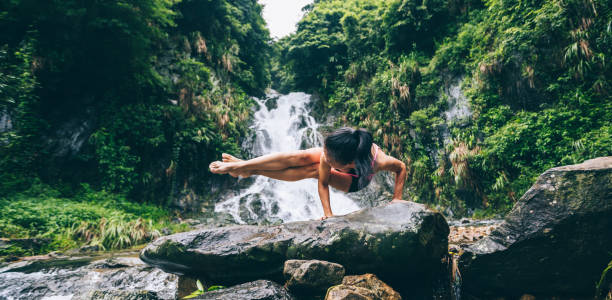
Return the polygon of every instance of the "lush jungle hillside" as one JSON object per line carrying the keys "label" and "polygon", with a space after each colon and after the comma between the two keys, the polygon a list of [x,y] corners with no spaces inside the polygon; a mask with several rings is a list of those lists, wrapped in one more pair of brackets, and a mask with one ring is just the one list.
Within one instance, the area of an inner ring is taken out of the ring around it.
{"label": "lush jungle hillside", "polygon": [[237,152],[251,113],[251,95],[262,95],[269,84],[270,38],[261,15],[261,6],[254,0],[221,0],[71,1],[19,1],[0,1],[0,144],[0,237],[13,238],[44,237],[54,241],[51,248],[71,246],[74,240],[95,241],[109,248],[124,247],[150,238],[152,230],[168,226],[170,213],[157,205],[166,206],[185,188],[204,194],[207,187],[202,184],[210,175],[207,165],[224,151]]}
{"label": "lush jungle hillside", "polygon": [[594,157],[612,155],[612,100],[610,93],[612,34],[612,11],[608,0],[509,1],[449,0],[319,0],[304,8],[306,12],[295,33],[273,43],[261,15],[262,7],[254,0],[35,1],[0,1],[0,208],[0,238],[37,239],[35,248],[16,245],[0,249],[0,256],[29,254],[73,247],[86,243],[108,249],[140,244],[164,232],[183,230],[172,210],[173,201],[187,194],[205,197],[212,194],[208,164],[223,152],[239,153],[241,140],[249,135],[247,124],[252,118],[252,96],[262,96],[269,86],[281,91],[306,91],[319,96],[319,116],[334,116],[337,124],[370,128],[378,144],[406,162],[410,170],[405,198],[441,207],[456,216],[505,213],[543,171],[554,166],[576,163]]}
{"label": "lush jungle hillside", "polygon": [[[540,173],[553,166],[577,163],[593,157],[612,155],[612,99],[610,95],[612,44],[612,9],[609,1],[589,0],[520,1],[390,0],[320,0],[305,9],[308,13],[299,23],[296,33],[279,41],[274,48],[279,57],[273,64],[275,88],[282,90],[305,90],[318,94],[323,101],[322,110],[337,117],[337,123],[365,127],[375,133],[375,141],[409,165],[409,195],[415,200],[452,208],[455,214],[465,214],[476,207],[478,213],[505,212],[527,190]],[[461,112],[457,99],[467,100]]]}

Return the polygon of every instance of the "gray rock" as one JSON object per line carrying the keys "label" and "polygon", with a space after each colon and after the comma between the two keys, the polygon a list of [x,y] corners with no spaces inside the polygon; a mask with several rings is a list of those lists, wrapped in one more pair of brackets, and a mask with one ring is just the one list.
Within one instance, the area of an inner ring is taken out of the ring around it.
{"label": "gray rock", "polygon": [[100,251],[100,249],[99,245],[86,245],[79,248],[78,252],[83,253],[95,252]]}
{"label": "gray rock", "polygon": [[92,291],[86,295],[73,298],[73,300],[158,300],[157,293],[149,291]]}
{"label": "gray rock", "polygon": [[346,270],[342,265],[325,261],[317,260],[289,260],[285,262],[283,274],[287,280],[286,287],[292,292],[304,294],[324,294],[329,287],[341,283]]}
{"label": "gray rock", "polygon": [[289,259],[318,259],[337,262],[345,266],[347,273],[374,273],[385,280],[396,281],[394,285],[414,289],[423,289],[431,273],[439,266],[441,257],[446,253],[449,229],[442,215],[427,209],[424,205],[406,202],[365,209],[346,215],[322,220],[287,223],[275,226],[252,226],[246,225],[209,229],[202,229],[158,238],[141,251],[141,259],[168,272],[193,275],[204,278],[211,282],[227,285],[264,278],[281,281],[284,262]]}
{"label": "gray rock", "polygon": [[274,282],[266,280],[258,280],[256,281],[250,282],[214,291],[206,292],[202,295],[193,299],[228,300],[293,300],[294,298],[285,288]]}
{"label": "gray rock", "polygon": [[536,182],[515,205],[500,226],[487,237],[467,247],[460,260],[460,266],[463,277],[463,290],[465,294],[489,297],[498,296],[519,296],[523,294],[531,294],[537,296],[559,296],[592,297],[595,283],[610,260],[609,252],[612,247],[612,187],[612,157],[604,157],[587,161],[581,164],[552,168],[541,175]]}
{"label": "gray rock", "polygon": [[373,177],[369,185],[359,191],[345,194],[348,197],[360,205],[360,207],[373,207],[382,205],[387,203],[393,196],[390,191],[394,190],[395,177],[387,172],[378,172]]}
{"label": "gray rock", "polygon": [[0,299],[39,299],[49,297],[59,297],[79,299],[90,296],[92,291],[98,291],[97,296],[104,295],[112,295],[123,291],[141,293],[148,291],[154,292],[159,299],[174,299],[177,291],[178,277],[147,265],[134,256],[134,253],[113,253],[114,257],[100,256],[94,257],[82,256],[68,257],[31,261],[22,261],[6,265],[0,269]]}

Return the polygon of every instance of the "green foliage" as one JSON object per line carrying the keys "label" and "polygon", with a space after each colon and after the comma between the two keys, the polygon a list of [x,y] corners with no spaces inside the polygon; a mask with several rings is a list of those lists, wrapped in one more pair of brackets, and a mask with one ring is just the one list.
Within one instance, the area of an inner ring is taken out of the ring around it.
{"label": "green foliage", "polygon": [[42,183],[36,183],[28,191],[6,198],[0,198],[0,204],[3,208],[0,212],[0,236],[7,238],[37,238],[50,240],[39,249],[22,249],[18,247],[4,251],[3,255],[30,255],[44,253],[56,250],[63,250],[84,244],[99,245],[101,249],[121,249],[145,243],[160,235],[159,229],[166,228],[175,232],[187,230],[186,226],[170,223],[171,214],[159,206],[139,204],[131,202],[120,196],[105,192],[94,192],[86,184],[74,198],[61,198],[59,192]]}
{"label": "green foliage", "polygon": [[611,272],[612,268],[612,260],[608,265],[603,271],[601,275],[600,279],[596,285],[596,290],[595,299],[609,299],[612,295],[612,290],[608,290],[610,284],[611,286],[612,282]]}
{"label": "green foliage", "polygon": [[0,46],[0,112],[5,116],[13,116],[11,124],[13,128],[19,128],[18,132],[11,130],[0,132],[0,169],[5,171],[0,172],[0,191],[16,189],[27,182],[27,178],[33,175],[33,171],[39,161],[38,153],[42,152],[38,138],[39,132],[46,128],[46,122],[38,117],[37,110],[40,102],[35,93],[38,84],[30,66],[33,62],[33,49],[36,42],[30,36],[26,36],[23,42],[19,47],[11,48],[6,45]]}
{"label": "green foliage", "polygon": [[189,295],[182,298],[180,299],[187,299],[196,298],[196,297],[201,295],[208,291],[212,291],[222,289],[226,287],[222,286],[216,285],[211,286],[207,289],[206,290],[200,281],[201,280],[198,280],[196,281],[197,289]]}
{"label": "green foliage", "polygon": [[26,189],[38,178],[65,191],[76,190],[81,182],[143,202],[168,203],[182,187],[193,187],[200,193],[209,175],[207,165],[225,151],[239,151],[238,143],[246,134],[252,101],[248,95],[262,95],[270,80],[270,38],[261,15],[261,6],[254,1],[199,0],[109,1],[98,2],[66,1],[50,1],[43,3],[20,0],[0,3],[0,26],[7,29],[0,38],[0,112],[10,117],[13,128],[0,134],[0,195],[10,195]]}
{"label": "green foliage", "polygon": [[[610,22],[612,10],[608,1],[591,0],[543,1],[420,1],[404,0],[382,1],[317,1],[298,26],[296,33],[278,42],[276,46],[280,58],[273,76],[285,78],[282,87],[287,90],[297,88],[316,92],[322,96],[328,112],[339,115],[339,125],[366,127],[374,133],[375,141],[391,154],[405,161],[410,169],[407,192],[412,199],[451,208],[459,215],[474,209],[482,216],[507,211],[543,171],[554,166],[578,163],[590,158],[612,155],[612,101],[609,90],[612,27]],[[473,115],[466,119],[451,120],[446,113],[451,107],[449,88],[458,83]]]}
{"label": "green foliage", "polygon": [[434,38],[442,27],[450,20],[449,9],[448,5],[453,1],[435,0],[432,1],[404,0],[389,1],[388,7],[385,11],[383,17],[383,24],[386,46],[390,53],[399,53],[416,48],[431,50],[433,47]]}

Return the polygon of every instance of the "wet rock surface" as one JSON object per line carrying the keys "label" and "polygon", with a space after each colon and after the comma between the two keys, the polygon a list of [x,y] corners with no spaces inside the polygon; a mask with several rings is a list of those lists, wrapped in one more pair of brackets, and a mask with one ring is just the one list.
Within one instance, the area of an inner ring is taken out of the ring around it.
{"label": "wet rock surface", "polygon": [[537,181],[523,196],[507,216],[502,224],[488,236],[465,248],[460,260],[460,267],[462,271],[464,294],[490,297],[495,296],[519,296],[523,294],[530,294],[536,296],[553,296],[562,295],[579,297],[592,297],[595,283],[610,260],[609,252],[612,247],[612,235],[609,230],[612,226],[612,157],[605,157],[587,161],[581,164],[553,168],[542,174]]}
{"label": "wet rock surface", "polygon": [[287,280],[285,286],[292,292],[303,294],[324,294],[329,287],[341,283],[345,273],[345,269],[342,265],[325,261],[317,260],[289,260],[285,262],[283,274]]}
{"label": "wet rock surface", "polygon": [[155,292],[147,291],[93,291],[82,296],[74,297],[73,300],[156,300],[160,299]]}
{"label": "wet rock surface", "polygon": [[342,284],[331,287],[328,291],[325,300],[338,300],[361,299],[384,300],[401,300],[402,298],[399,293],[394,290],[388,285],[380,280],[373,274],[366,274],[360,275],[347,276],[342,279]]}
{"label": "wet rock surface", "polygon": [[274,282],[267,280],[256,280],[258,281],[249,282],[218,290],[207,292],[193,299],[200,299],[219,300],[223,299],[232,300],[293,300],[294,298],[284,287]]}
{"label": "wet rock surface", "polygon": [[141,260],[170,272],[193,275],[204,278],[208,281],[226,285],[265,278],[282,282],[282,272],[285,261],[289,259],[320,259],[343,264],[348,274],[374,273],[384,280],[394,280],[397,285],[409,289],[423,289],[433,270],[437,270],[441,257],[447,252],[448,226],[442,215],[431,211],[419,204],[406,202],[365,209],[346,215],[318,221],[293,222],[275,226],[238,226],[210,229],[204,229],[162,237],[147,246],[141,253]]}
{"label": "wet rock surface", "polygon": [[[115,257],[102,256],[94,257],[81,256],[77,257],[61,257],[41,259],[26,260],[6,265],[0,269],[0,299],[38,299],[57,296],[72,297],[76,299],[115,299],[113,298],[101,298],[123,292],[134,292],[135,294],[151,292],[161,299],[174,299],[177,288],[178,275],[169,274],[145,264],[132,252],[114,254]],[[148,298],[132,298],[136,299],[150,299]],[[97,294],[91,294],[95,290]],[[90,298],[94,296],[98,298]]]}

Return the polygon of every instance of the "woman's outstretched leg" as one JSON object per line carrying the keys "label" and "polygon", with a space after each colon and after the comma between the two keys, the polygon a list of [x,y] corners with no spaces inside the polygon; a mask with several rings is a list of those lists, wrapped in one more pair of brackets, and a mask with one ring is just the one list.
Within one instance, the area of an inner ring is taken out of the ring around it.
{"label": "woman's outstretched leg", "polygon": [[293,167],[281,170],[264,170],[250,171],[254,172],[249,175],[260,175],[279,180],[286,181],[296,181],[309,178],[318,178],[318,163],[306,166]]}
{"label": "woman's outstretched leg", "polygon": [[212,173],[222,174],[231,173],[235,174],[246,173],[250,171],[266,171],[281,170],[289,168],[311,165],[318,162],[323,148],[311,148],[311,149],[286,152],[273,153],[248,160],[232,161],[216,161],[210,164],[209,168]]}
{"label": "woman's outstretched leg", "polygon": [[[235,177],[241,176],[242,177],[248,177],[252,175],[260,175],[279,180],[288,181],[296,181],[309,178],[318,179],[319,173],[319,162],[311,165],[298,167],[294,167],[281,170],[246,171],[241,173],[234,173],[230,172],[231,175]],[[330,185],[336,189],[342,191],[347,192],[351,186],[352,178],[350,175],[333,170],[331,170]],[[223,162],[233,162],[242,161],[242,160],[231,155],[224,153],[222,156]]]}

